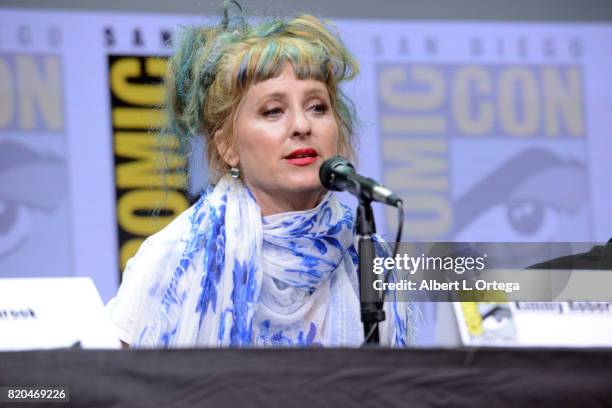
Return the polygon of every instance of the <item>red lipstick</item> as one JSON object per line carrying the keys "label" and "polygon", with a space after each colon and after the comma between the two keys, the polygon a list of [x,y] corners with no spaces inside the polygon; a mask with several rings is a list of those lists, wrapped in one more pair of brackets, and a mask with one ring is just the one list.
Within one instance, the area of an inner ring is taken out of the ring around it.
{"label": "red lipstick", "polygon": [[316,161],[317,159],[317,151],[311,148],[305,148],[301,149],[297,149],[284,158],[291,164],[299,166],[306,166]]}

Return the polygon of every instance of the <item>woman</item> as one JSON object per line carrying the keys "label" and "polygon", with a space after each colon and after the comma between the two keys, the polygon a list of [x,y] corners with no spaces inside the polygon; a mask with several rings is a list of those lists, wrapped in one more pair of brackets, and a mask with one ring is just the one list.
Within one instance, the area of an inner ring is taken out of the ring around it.
{"label": "woman", "polygon": [[[359,69],[339,40],[312,16],[301,16],[289,21],[276,21],[251,28],[247,24],[237,3],[226,0],[225,18],[219,28],[187,29],[170,64],[167,80],[171,129],[187,145],[191,137],[206,137],[209,165],[216,182],[198,202],[161,231],[148,239],[127,266],[118,295],[108,309],[122,341],[136,347],[253,346],[359,345],[364,339],[360,318],[352,212],[321,187],[317,171],[324,160],[337,154],[352,155],[352,111],[338,89],[339,82],[352,79]],[[387,321],[381,327],[382,343],[402,347],[408,343],[408,304],[387,303]]]}

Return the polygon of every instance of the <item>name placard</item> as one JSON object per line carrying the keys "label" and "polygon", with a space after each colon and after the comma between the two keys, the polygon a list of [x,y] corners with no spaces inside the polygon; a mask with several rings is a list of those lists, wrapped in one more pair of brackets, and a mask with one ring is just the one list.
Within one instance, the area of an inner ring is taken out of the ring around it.
{"label": "name placard", "polygon": [[466,346],[569,347],[612,347],[612,302],[572,301],[568,302],[454,302],[454,308],[462,344]]}
{"label": "name placard", "polygon": [[86,277],[72,277],[70,278],[42,278],[0,279],[0,350],[21,350],[59,348],[71,347],[78,343],[84,348],[120,348],[119,343],[104,312],[103,304],[92,280]]}

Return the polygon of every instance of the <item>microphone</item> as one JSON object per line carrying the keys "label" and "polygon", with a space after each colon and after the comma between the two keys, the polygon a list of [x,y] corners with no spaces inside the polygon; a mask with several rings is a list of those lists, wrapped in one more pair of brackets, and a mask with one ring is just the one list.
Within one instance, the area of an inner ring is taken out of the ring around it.
{"label": "microphone", "polygon": [[364,199],[371,201],[381,202],[393,206],[398,206],[402,201],[396,194],[383,185],[370,178],[359,175],[355,170],[354,166],[346,159],[340,156],[336,156],[326,160],[322,165],[319,171],[320,180],[323,186],[329,190],[336,191],[347,191],[357,197],[360,201]]}

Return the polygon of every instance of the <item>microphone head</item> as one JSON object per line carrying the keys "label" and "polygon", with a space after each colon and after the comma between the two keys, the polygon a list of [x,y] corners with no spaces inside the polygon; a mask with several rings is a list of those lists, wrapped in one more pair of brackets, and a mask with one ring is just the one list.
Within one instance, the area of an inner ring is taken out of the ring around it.
{"label": "microphone head", "polygon": [[353,165],[346,159],[340,156],[336,156],[324,161],[319,170],[319,177],[322,184],[326,189],[334,191],[343,191],[343,187],[337,184],[338,179],[337,175],[351,173],[355,171]]}

